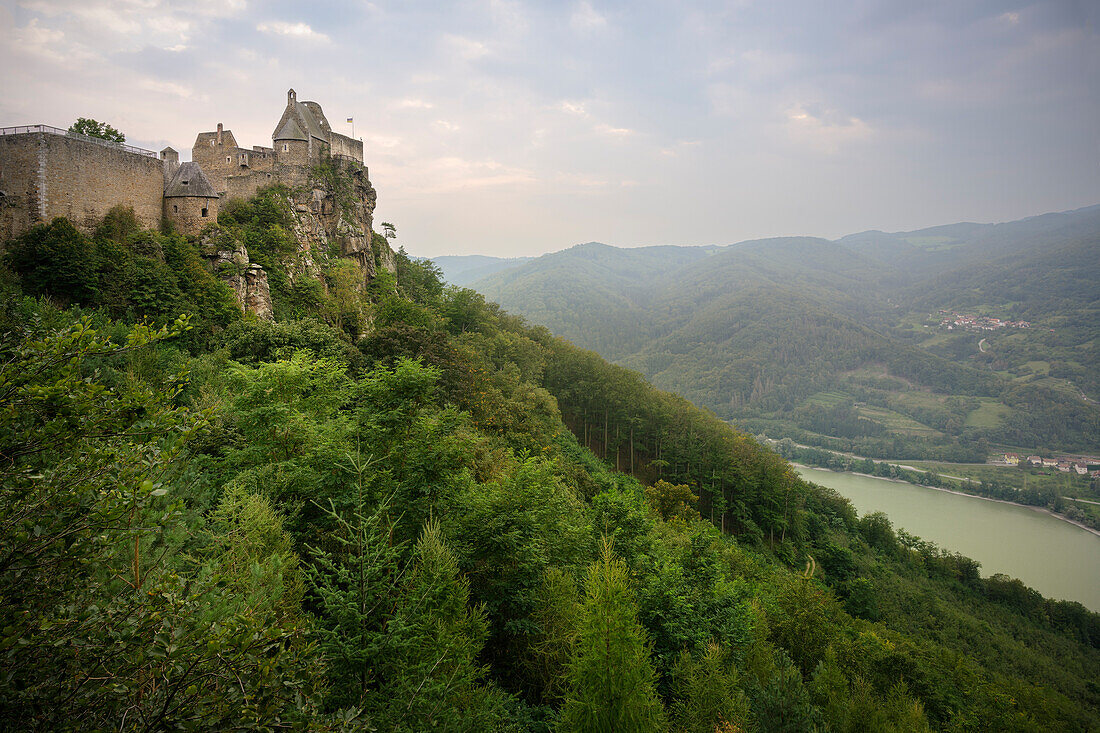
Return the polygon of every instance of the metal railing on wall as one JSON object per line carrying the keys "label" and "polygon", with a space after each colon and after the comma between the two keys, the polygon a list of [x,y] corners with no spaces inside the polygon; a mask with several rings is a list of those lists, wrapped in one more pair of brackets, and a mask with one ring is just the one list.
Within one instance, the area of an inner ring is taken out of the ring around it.
{"label": "metal railing on wall", "polygon": [[159,157],[157,153],[152,151],[125,144],[84,135],[46,125],[31,125],[27,126],[6,127],[0,129],[0,136],[34,133],[43,133],[72,138],[156,159]]}

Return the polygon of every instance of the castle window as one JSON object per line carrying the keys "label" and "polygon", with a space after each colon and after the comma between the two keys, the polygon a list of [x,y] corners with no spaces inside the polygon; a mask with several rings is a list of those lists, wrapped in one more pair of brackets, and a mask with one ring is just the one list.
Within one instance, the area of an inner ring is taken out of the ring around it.
{"label": "castle window", "polygon": [[284,143],[283,146],[283,152],[287,152],[288,150],[288,143]]}
{"label": "castle window", "polygon": [[173,205],[173,213],[178,213],[178,205]]}
{"label": "castle window", "polygon": [[227,163],[231,163],[231,156],[227,156],[226,161]]}
{"label": "castle window", "polygon": [[201,211],[201,216],[203,217],[207,217],[208,215],[208,210],[205,206]]}

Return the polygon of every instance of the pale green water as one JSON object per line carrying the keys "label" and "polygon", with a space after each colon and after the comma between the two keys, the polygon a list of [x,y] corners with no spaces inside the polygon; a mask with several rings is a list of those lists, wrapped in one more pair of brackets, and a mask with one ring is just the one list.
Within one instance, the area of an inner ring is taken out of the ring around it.
{"label": "pale green water", "polygon": [[850,500],[861,515],[875,511],[885,511],[894,525],[946,549],[963,554],[980,562],[982,575],[987,576],[1000,572],[1019,579],[1048,597],[1078,601],[1093,610],[1100,611],[1100,537],[1046,514],[1022,507],[953,494],[912,484],[815,468],[795,467],[804,479],[833,489]]}

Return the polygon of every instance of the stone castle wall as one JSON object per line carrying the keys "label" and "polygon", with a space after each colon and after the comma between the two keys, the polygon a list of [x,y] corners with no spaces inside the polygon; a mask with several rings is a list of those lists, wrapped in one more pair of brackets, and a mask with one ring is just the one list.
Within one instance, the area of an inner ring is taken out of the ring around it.
{"label": "stone castle wall", "polygon": [[225,181],[224,200],[237,198],[247,200],[255,196],[261,188],[272,185],[280,181],[273,173],[261,171],[255,172],[243,172],[239,175],[229,176]]}
{"label": "stone castle wall", "polygon": [[163,164],[158,159],[111,146],[46,132],[32,132],[0,136],[0,190],[5,194],[0,209],[0,233],[6,238],[20,234],[33,224],[48,222],[57,217],[65,217],[82,230],[91,232],[107,212],[116,205],[132,206],[139,221],[144,227],[159,228],[162,219],[164,182]]}
{"label": "stone castle wall", "polygon": [[271,148],[249,149],[237,147],[231,137],[221,145],[209,145],[203,144],[194,146],[192,150],[192,160],[200,165],[204,173],[219,193],[226,192],[228,188],[227,179],[236,176],[246,176],[253,172],[270,172],[275,164],[275,154]]}
{"label": "stone castle wall", "polygon": [[0,135],[0,191],[3,195],[0,199],[0,241],[5,241],[24,232],[36,222],[44,219],[46,212],[40,211],[38,194],[39,176],[37,136],[25,135]]}
{"label": "stone castle wall", "polygon": [[331,153],[333,156],[342,155],[348,156],[357,160],[362,163],[364,160],[363,142],[338,133],[331,133],[332,143]]}

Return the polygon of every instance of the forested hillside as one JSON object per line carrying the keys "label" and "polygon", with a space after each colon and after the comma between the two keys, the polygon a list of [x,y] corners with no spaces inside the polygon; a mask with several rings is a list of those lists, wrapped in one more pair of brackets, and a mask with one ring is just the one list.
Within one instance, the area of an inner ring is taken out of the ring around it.
{"label": "forested hillside", "polygon": [[[589,244],[549,255],[475,283],[478,291],[583,347],[591,348],[751,430],[876,457],[984,461],[990,450],[1095,451],[1100,445],[1100,373],[1095,335],[1099,327],[1100,207],[998,225],[960,224],[906,233],[865,232],[832,242],[808,237],[751,241],[719,248],[661,247],[632,250]],[[969,316],[1029,322],[1029,328],[1006,327],[993,331],[945,328],[943,318],[956,311]]]}
{"label": "forested hillside", "polygon": [[[1100,725],[1100,617],[1076,603],[1050,600],[1004,576],[981,578],[977,563],[895,530],[882,514],[859,517],[843,497],[799,479],[783,459],[709,413],[493,305],[471,290],[445,287],[434,267],[401,254],[363,289],[348,288],[340,258],[313,253],[322,273],[310,283],[288,266],[273,278],[274,322],[241,316],[227,287],[203,268],[201,244],[170,233],[142,232],[121,211],[89,238],[60,219],[6,244],[2,278],[0,389],[0,728],[27,730],[306,730],[759,731],[1096,730]],[[221,235],[241,238],[275,272],[287,247],[288,199],[275,189],[226,218]],[[844,322],[853,339],[871,337]]]}

